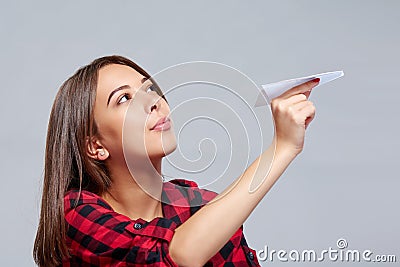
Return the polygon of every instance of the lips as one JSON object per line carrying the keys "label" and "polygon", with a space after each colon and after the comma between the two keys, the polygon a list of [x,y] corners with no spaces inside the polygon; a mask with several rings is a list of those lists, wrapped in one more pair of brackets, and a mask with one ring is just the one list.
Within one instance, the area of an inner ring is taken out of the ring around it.
{"label": "lips", "polygon": [[166,130],[170,128],[170,119],[166,117],[162,117],[164,118],[159,119],[156,123],[152,128],[149,129],[151,130]]}

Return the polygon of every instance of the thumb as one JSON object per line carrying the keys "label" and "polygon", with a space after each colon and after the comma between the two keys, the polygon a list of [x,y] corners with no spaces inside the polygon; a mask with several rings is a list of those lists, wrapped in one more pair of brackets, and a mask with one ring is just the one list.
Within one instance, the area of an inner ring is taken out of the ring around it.
{"label": "thumb", "polygon": [[281,95],[280,97],[284,99],[286,99],[294,95],[302,93],[306,95],[307,97],[308,98],[310,94],[312,88],[313,88],[319,84],[320,79],[318,78],[312,80],[301,84],[290,89],[282,94]]}

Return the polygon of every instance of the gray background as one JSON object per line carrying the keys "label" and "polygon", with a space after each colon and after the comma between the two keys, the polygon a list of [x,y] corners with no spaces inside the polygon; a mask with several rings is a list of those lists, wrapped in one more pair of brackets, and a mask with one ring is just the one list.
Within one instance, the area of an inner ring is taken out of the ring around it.
{"label": "gray background", "polygon": [[[117,54],[128,56],[153,73],[171,65],[192,60],[209,60],[223,63],[239,69],[260,84],[326,71],[344,69],[345,77],[314,91],[312,98],[317,108],[317,116],[308,131],[305,150],[293,163],[245,223],[245,234],[250,245],[257,250],[264,248],[292,250],[313,249],[318,251],[336,246],[336,239],[343,237],[348,241],[349,249],[370,249],[376,254],[396,254],[399,262],[400,217],[398,210],[400,181],[398,172],[400,141],[400,132],[398,101],[400,94],[398,78],[400,69],[399,1],[190,1],[91,1],[7,1],[2,4],[0,15],[1,53],[1,99],[0,112],[2,129],[0,133],[1,161],[1,225],[0,266],[34,266],[31,251],[38,220],[46,129],[51,106],[59,85],[79,67],[102,55]],[[311,266],[319,263],[281,263],[273,261],[276,266]],[[338,262],[331,265],[351,265]],[[326,261],[318,265],[330,264]]]}

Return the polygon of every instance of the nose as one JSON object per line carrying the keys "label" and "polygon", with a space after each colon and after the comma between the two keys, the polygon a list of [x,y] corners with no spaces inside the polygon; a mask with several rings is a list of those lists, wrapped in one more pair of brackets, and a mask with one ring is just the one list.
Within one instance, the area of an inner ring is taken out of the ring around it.
{"label": "nose", "polygon": [[155,104],[151,106],[150,109],[150,113],[155,109],[159,108],[157,106],[157,104]]}
{"label": "nose", "polygon": [[147,112],[150,113],[154,111],[152,110],[158,110],[160,107],[160,101],[158,101],[162,98],[158,96],[152,98],[151,99],[149,102],[150,102],[147,108],[148,109]]}

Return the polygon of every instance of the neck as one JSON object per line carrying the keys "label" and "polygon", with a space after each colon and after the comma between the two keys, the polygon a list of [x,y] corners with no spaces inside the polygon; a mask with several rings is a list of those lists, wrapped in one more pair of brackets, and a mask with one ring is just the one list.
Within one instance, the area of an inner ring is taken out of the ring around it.
{"label": "neck", "polygon": [[[110,188],[102,196],[111,206],[115,211],[128,217],[134,220],[140,218],[149,221],[157,217],[163,217],[161,201],[162,188],[161,169],[161,158],[158,160],[152,160],[151,164],[145,163],[141,164],[138,162],[134,168],[129,169],[125,163],[121,164],[115,164],[115,162],[109,162],[112,167],[109,168],[112,184]],[[147,168],[143,166],[150,166]]]}

